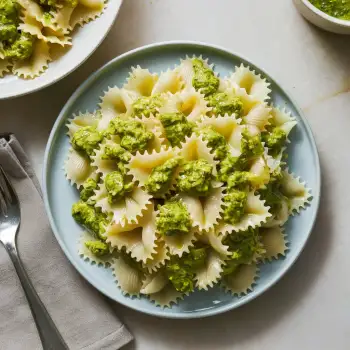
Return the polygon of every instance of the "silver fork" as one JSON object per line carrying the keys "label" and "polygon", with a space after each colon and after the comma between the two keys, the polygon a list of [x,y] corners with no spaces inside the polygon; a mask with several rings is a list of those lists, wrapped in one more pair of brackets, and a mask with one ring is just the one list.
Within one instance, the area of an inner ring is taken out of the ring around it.
{"label": "silver fork", "polygon": [[29,304],[30,308],[38,330],[42,344],[44,349],[57,350],[66,350],[68,348],[35,290],[28,276],[20,259],[17,249],[16,238],[21,219],[20,204],[16,193],[4,171],[0,165],[0,240],[7,251],[15,268]]}

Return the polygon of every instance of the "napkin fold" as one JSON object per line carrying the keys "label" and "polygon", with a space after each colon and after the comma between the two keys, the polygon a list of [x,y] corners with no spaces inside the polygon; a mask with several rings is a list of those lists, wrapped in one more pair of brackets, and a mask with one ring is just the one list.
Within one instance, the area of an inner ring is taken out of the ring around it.
{"label": "napkin fold", "polygon": [[[127,329],[115,315],[113,309],[102,295],[86,282],[75,270],[64,255],[54,237],[47,219],[41,195],[39,182],[22,147],[13,134],[9,138],[0,138],[0,164],[10,178],[19,198],[21,207],[21,225],[17,238],[19,255],[32,282],[42,301],[69,348],[73,350],[115,350],[130,342],[133,338]],[[8,350],[20,350],[25,349],[36,350],[42,349],[41,342],[25,296],[12,263],[4,248],[0,243],[0,348]]]}

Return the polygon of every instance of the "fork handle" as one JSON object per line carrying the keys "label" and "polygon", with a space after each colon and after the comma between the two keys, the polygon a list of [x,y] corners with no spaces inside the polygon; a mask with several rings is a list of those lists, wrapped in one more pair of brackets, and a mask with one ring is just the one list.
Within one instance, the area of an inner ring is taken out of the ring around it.
{"label": "fork handle", "polygon": [[5,247],[9,254],[17,273],[27,299],[35,322],[37,327],[44,350],[67,350],[68,348],[50,316],[35,290],[27,274],[21,261],[17,250],[15,246],[11,244],[5,244]]}

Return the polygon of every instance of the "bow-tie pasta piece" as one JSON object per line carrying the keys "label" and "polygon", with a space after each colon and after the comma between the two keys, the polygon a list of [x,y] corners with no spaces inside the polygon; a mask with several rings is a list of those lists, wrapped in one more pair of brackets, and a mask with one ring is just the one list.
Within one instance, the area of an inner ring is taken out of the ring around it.
{"label": "bow-tie pasta piece", "polygon": [[111,246],[121,250],[125,248],[128,253],[130,253],[131,257],[146,264],[149,259],[152,260],[157,253],[156,249],[157,245],[156,240],[157,240],[156,233],[156,224],[155,220],[156,214],[154,210],[153,205],[149,205],[142,217],[135,223],[126,223],[114,221],[107,230],[107,243],[111,243]]}
{"label": "bow-tie pasta piece", "polygon": [[132,67],[126,82],[123,87],[127,90],[134,91],[138,96],[142,96],[147,97],[151,96],[153,88],[158,80],[158,75],[154,73],[150,73],[149,69],[144,69],[139,66],[135,67]]}
{"label": "bow-tie pasta piece", "polygon": [[167,248],[164,242],[159,239],[156,241],[156,245],[155,249],[156,253],[150,258],[146,260],[147,261],[143,263],[143,268],[147,270],[149,274],[155,271],[156,271],[166,264],[166,263],[170,258],[170,256]]}
{"label": "bow-tie pasta piece", "polygon": [[283,176],[282,180],[281,189],[282,194],[288,199],[289,214],[295,215],[295,213],[299,213],[301,209],[305,209],[306,205],[309,204],[310,200],[312,196],[310,190],[306,188],[306,184],[300,180],[300,177],[295,177],[292,173],[288,173],[288,169],[282,172]]}
{"label": "bow-tie pasta piece", "polygon": [[137,182],[140,186],[144,186],[148,193],[155,197],[162,197],[170,191],[171,187],[175,180],[176,176],[176,172],[181,160],[177,155],[177,150],[163,148],[158,152],[154,151],[151,153],[146,152],[143,154],[138,153],[134,156],[131,157],[128,167],[129,168],[129,172],[133,177],[134,181]]}
{"label": "bow-tie pasta piece", "polygon": [[118,286],[121,290],[124,295],[135,296],[139,296],[143,283],[145,276],[141,264],[133,260],[129,255],[124,253],[120,253],[118,257],[114,261],[112,265],[113,274],[116,282]]}
{"label": "bow-tie pasta piece", "polygon": [[231,293],[233,295],[242,296],[247,294],[254,289],[253,287],[257,280],[259,275],[259,269],[256,264],[243,264],[238,267],[232,272],[222,277],[222,284],[226,291]]}
{"label": "bow-tie pasta piece", "polygon": [[146,211],[147,207],[150,203],[151,196],[147,194],[144,190],[136,186],[126,178],[121,177],[121,175],[119,171],[109,173],[105,176],[102,177],[102,182],[99,187],[95,192],[94,198],[96,207],[101,208],[102,212],[112,215],[112,221],[123,226],[127,223],[138,223],[139,219],[143,216],[143,212]]}
{"label": "bow-tie pasta piece", "polygon": [[83,113],[79,112],[77,115],[73,115],[73,117],[69,119],[66,125],[68,129],[67,133],[70,138],[71,139],[74,133],[83,127],[90,126],[96,128],[97,128],[99,121],[101,118],[101,113],[97,112],[90,113],[86,111],[87,112]]}
{"label": "bow-tie pasta piece", "polygon": [[270,85],[267,80],[263,78],[252,70],[242,64],[240,67],[236,67],[235,72],[231,75],[230,80],[235,83],[241,88],[245,89],[246,93],[252,96],[262,102],[266,101],[270,98],[269,95],[271,91],[269,87]]}
{"label": "bow-tie pasta piece", "polygon": [[285,233],[283,228],[279,227],[274,227],[270,228],[266,228],[261,230],[261,239],[263,246],[266,251],[263,258],[271,262],[273,259],[277,259],[281,256],[285,256],[288,249],[287,245],[288,243]]}
{"label": "bow-tie pasta piece", "polygon": [[23,32],[31,35],[35,37],[48,44],[57,44],[63,46],[72,46],[71,38],[63,35],[61,31],[56,31],[49,27],[45,26],[40,22],[38,21],[27,12],[24,9],[24,14],[21,19],[23,23],[20,23],[18,28]]}
{"label": "bow-tie pasta piece", "polygon": [[217,253],[216,251],[207,246],[204,261],[204,263],[194,270],[195,272],[196,287],[200,290],[208,290],[209,286],[211,289],[219,280],[223,271],[223,265],[225,265],[224,258]]}
{"label": "bow-tie pasta piece", "polygon": [[112,87],[107,90],[101,98],[101,102],[99,105],[102,116],[101,120],[98,126],[99,130],[103,130],[107,128],[110,121],[117,116],[122,115],[126,115],[131,113],[131,109],[132,103],[136,100],[138,96],[135,92],[129,91],[116,87]]}
{"label": "bow-tie pasta piece", "polygon": [[74,10],[70,15],[69,20],[70,28],[73,29],[76,25],[83,26],[84,24],[94,20],[101,15],[104,10],[106,5],[104,0],[78,0],[77,5]]}
{"label": "bow-tie pasta piece", "polygon": [[265,207],[265,201],[260,199],[259,197],[252,192],[247,193],[237,190],[232,191],[234,192],[230,192],[225,196],[223,201],[224,205],[223,219],[217,228],[218,232],[225,233],[229,233],[247,230],[249,228],[254,228],[260,226],[267,221],[268,218],[272,216],[269,212],[269,207]]}
{"label": "bow-tie pasta piece", "polygon": [[72,148],[70,148],[69,152],[68,157],[65,163],[65,173],[66,177],[72,185],[74,185],[78,188],[83,185],[84,182],[94,174],[95,170],[93,166],[91,166],[90,161],[88,157],[82,155]]}
{"label": "bow-tie pasta piece", "polygon": [[162,72],[159,77],[158,81],[154,84],[151,94],[151,95],[155,95],[165,93],[169,93],[174,94],[182,90],[184,84],[177,70],[167,70],[166,72]]}
{"label": "bow-tie pasta piece", "polygon": [[174,94],[169,94],[165,95],[166,99],[163,105],[158,108],[159,114],[179,113],[185,115],[186,119],[190,122],[194,122],[199,121],[202,116],[206,115],[210,110],[208,106],[208,102],[205,100],[204,96],[194,89],[192,88],[187,88],[183,90]]}
{"label": "bow-tie pasta piece", "polygon": [[206,96],[214,93],[219,89],[220,81],[216,74],[213,70],[213,65],[208,65],[208,59],[203,59],[202,56],[198,57],[193,56],[191,59],[187,55],[186,59],[182,60],[180,65],[177,69],[179,73],[185,84],[186,88],[193,88],[197,91]]}
{"label": "bow-tie pasta piece", "polygon": [[26,79],[31,78],[38,76],[47,69],[49,63],[51,59],[49,52],[49,47],[48,43],[42,40],[36,40],[33,45],[33,51],[30,57],[24,60],[18,60],[13,63],[13,73],[17,75]]}
{"label": "bow-tie pasta piece", "polygon": [[84,231],[81,236],[79,240],[78,249],[78,253],[85,261],[89,261],[92,264],[100,265],[106,267],[108,267],[112,265],[114,258],[112,254],[111,247],[106,243],[97,238],[90,233],[86,231]]}

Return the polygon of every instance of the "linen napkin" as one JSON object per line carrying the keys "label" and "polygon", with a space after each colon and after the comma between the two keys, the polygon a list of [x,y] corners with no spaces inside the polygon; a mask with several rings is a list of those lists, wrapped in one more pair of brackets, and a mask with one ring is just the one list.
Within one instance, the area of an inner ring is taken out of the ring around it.
{"label": "linen napkin", "polygon": [[[10,178],[19,198],[21,206],[21,226],[17,238],[19,254],[27,272],[35,288],[46,308],[69,348],[73,350],[115,350],[130,342],[133,338],[127,329],[115,315],[112,308],[101,294],[86,282],[74,269],[64,255],[54,237],[49,225],[41,196],[41,191],[39,183],[24,151],[15,136],[11,135],[6,139],[0,138],[0,163],[3,168]],[[8,350],[20,350],[25,349],[36,350],[42,349],[41,342],[25,296],[11,261],[2,245],[0,243],[0,348]]]}

